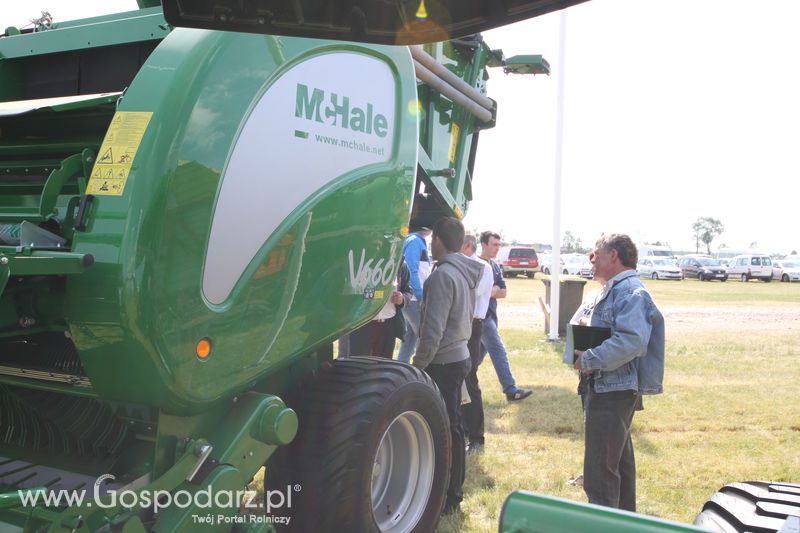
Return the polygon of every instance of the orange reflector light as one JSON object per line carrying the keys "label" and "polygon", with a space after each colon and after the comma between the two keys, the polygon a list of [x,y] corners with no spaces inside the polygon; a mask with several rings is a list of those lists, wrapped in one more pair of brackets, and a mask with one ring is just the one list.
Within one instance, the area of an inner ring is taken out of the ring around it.
{"label": "orange reflector light", "polygon": [[196,352],[197,356],[201,359],[206,359],[210,355],[211,351],[211,343],[209,339],[203,337],[197,344],[196,348]]}

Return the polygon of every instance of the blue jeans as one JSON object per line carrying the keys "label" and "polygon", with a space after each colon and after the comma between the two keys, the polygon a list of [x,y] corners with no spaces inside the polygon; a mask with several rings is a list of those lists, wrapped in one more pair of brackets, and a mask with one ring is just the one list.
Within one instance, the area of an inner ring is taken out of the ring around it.
{"label": "blue jeans", "polygon": [[421,311],[420,302],[415,300],[406,303],[402,309],[406,322],[406,331],[405,336],[400,346],[398,353],[398,361],[409,363],[417,348],[419,328],[421,316]]}
{"label": "blue jeans", "polygon": [[483,327],[481,339],[481,352],[479,360],[479,364],[483,361],[488,351],[496,373],[504,393],[510,393],[517,390],[516,384],[511,372],[507,354],[505,347],[500,337],[497,325],[496,319],[492,318],[487,318],[483,323]]}

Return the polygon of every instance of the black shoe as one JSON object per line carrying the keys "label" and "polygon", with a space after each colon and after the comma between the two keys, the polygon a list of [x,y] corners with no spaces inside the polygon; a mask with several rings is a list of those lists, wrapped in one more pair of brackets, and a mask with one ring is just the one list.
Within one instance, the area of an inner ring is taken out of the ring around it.
{"label": "black shoe", "polygon": [[527,398],[532,395],[533,391],[529,389],[516,389],[514,392],[506,393],[506,397],[508,401],[519,401]]}
{"label": "black shoe", "polygon": [[469,455],[482,453],[484,448],[484,444],[479,442],[473,442],[468,445],[465,452]]}

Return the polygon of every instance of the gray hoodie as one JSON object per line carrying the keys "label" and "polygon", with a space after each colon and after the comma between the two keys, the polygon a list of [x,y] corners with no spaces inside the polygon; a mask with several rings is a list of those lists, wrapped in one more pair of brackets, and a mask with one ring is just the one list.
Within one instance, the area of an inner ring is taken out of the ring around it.
{"label": "gray hoodie", "polygon": [[475,290],[483,273],[483,265],[459,253],[450,253],[439,261],[436,268],[425,283],[420,325],[419,342],[413,364],[422,369],[432,363],[443,364],[458,362],[469,358],[467,343],[471,335],[472,320],[475,303]]}

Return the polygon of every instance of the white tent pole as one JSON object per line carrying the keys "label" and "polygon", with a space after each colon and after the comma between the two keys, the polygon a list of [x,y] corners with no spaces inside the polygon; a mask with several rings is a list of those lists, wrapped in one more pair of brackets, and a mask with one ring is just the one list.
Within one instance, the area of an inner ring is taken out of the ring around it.
{"label": "white tent pole", "polygon": [[560,265],[561,223],[561,189],[563,148],[564,112],[566,57],[566,9],[562,9],[560,13],[559,44],[559,59],[557,75],[556,129],[555,148],[554,197],[553,201],[554,211],[551,265],[551,293],[550,306],[551,310],[549,340],[559,340],[560,286],[561,269]]}

